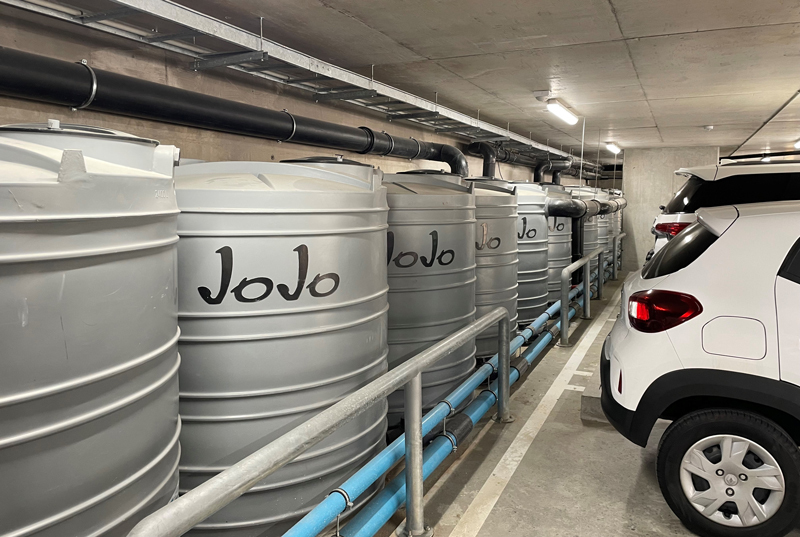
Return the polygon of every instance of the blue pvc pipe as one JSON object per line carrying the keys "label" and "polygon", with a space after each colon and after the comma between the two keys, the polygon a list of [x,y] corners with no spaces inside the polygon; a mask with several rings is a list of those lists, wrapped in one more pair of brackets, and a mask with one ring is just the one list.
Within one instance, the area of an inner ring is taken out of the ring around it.
{"label": "blue pvc pipe", "polygon": [[[397,476],[357,514],[352,519],[341,532],[342,537],[370,537],[376,534],[399,508],[405,503],[405,471]],[[437,437],[424,451],[423,479],[427,478],[433,471],[454,449],[450,441],[443,437]],[[490,390],[484,391],[463,410],[475,426],[496,402],[496,398],[497,380],[490,385]],[[530,365],[553,339],[552,333],[546,332],[538,339],[536,345],[529,347],[522,355]],[[519,372],[513,368],[510,375],[510,385],[519,380]],[[576,312],[575,308],[570,308],[569,318],[575,317]],[[425,468],[429,461],[436,465],[429,469]],[[560,320],[556,325],[560,327]]]}
{"label": "blue pvc pipe", "polygon": [[[404,435],[401,435],[341,485],[340,489],[346,492],[353,502],[405,455]],[[312,537],[318,535],[348,507],[342,494],[336,493],[328,496],[291,528],[283,537]],[[445,399],[455,409],[480,386],[498,368],[499,358],[496,353],[489,361],[477,370]],[[547,321],[558,316],[562,302],[559,300],[552,305],[515,338],[510,342],[510,352],[514,353],[546,325]],[[450,412],[450,406],[441,401],[423,417],[422,426],[423,436],[432,431]],[[584,289],[582,283],[571,290],[568,296],[571,301]],[[512,377],[519,373],[512,368]],[[574,315],[571,308],[570,318]]]}

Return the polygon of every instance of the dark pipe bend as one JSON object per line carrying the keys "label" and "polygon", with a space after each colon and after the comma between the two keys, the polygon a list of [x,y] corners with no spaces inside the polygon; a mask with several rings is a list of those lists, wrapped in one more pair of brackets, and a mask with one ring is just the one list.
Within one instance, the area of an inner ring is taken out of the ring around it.
{"label": "dark pipe bend", "polygon": [[562,171],[567,170],[573,165],[573,158],[569,158],[565,160],[551,160],[543,161],[537,165],[534,171],[534,182],[541,183],[544,179],[544,173],[547,171]]}
{"label": "dark pipe bend", "polygon": [[483,159],[483,167],[482,176],[485,177],[494,178],[495,174],[498,152],[496,148],[487,142],[473,142],[468,146],[467,151],[469,154],[476,155],[480,155]]}
{"label": "dark pipe bend", "polygon": [[[448,145],[419,141],[412,138],[395,138],[388,134],[367,128],[356,128],[268,109],[224,99],[97,69],[88,70],[87,66],[0,47],[0,95],[139,118],[254,137],[367,154],[376,154],[411,159],[425,159],[449,163],[452,172],[469,176],[466,158],[457,148]],[[93,95],[93,73],[96,78],[96,91]]]}

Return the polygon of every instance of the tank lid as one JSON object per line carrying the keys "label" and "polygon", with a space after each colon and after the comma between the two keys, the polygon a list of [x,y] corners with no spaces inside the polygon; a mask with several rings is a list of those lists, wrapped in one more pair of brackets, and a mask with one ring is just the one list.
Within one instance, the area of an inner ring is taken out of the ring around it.
{"label": "tank lid", "polygon": [[491,191],[499,194],[514,195],[516,192],[516,186],[512,186],[509,182],[495,179],[477,178],[468,178],[467,181],[475,185],[475,188],[486,191]]}
{"label": "tank lid", "polygon": [[121,141],[127,141],[153,145],[155,146],[160,145],[158,141],[151,139],[143,138],[120,131],[92,126],[73,124],[62,124],[59,120],[49,119],[47,123],[36,123],[14,124],[0,126],[0,135],[3,132],[19,132],[46,133],[79,136],[110,138]]}
{"label": "tank lid", "polygon": [[292,159],[280,160],[281,163],[312,164],[340,164],[367,167],[372,167],[371,165],[348,159],[344,159],[342,155],[337,155],[335,156],[315,156]]}
{"label": "tank lid", "polygon": [[401,172],[398,172],[398,174],[419,175],[428,175],[447,176],[451,176],[461,178],[461,175],[449,172],[445,172],[444,170],[422,169],[416,169],[414,170],[409,170]]}

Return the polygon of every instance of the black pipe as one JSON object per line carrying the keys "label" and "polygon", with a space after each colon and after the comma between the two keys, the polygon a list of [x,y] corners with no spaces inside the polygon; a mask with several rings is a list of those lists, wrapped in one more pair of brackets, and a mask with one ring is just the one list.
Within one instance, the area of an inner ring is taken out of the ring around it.
{"label": "black pipe", "polygon": [[564,160],[551,160],[543,161],[536,166],[534,173],[534,182],[539,183],[544,182],[544,173],[547,171],[563,171],[569,169],[573,163],[572,157]]}
{"label": "black pipe", "polygon": [[552,173],[552,181],[550,181],[554,184],[559,185],[561,184],[561,177],[562,171],[560,170],[554,170]]}
{"label": "black pipe", "polygon": [[419,141],[413,138],[396,138],[384,132],[377,132],[367,127],[356,128],[294,115],[284,111],[275,111],[88,67],[79,63],[72,63],[0,47],[0,95],[145,119],[261,138],[360,153],[439,161],[449,164],[452,172],[465,176],[470,175],[466,158],[457,148],[444,144]]}
{"label": "black pipe", "polygon": [[497,162],[507,163],[535,168],[539,161],[531,157],[496,147],[486,142],[474,142],[467,147],[467,153],[474,156],[478,156],[483,158],[483,177],[494,177]]}
{"label": "black pipe", "polygon": [[495,178],[495,173],[497,157],[497,148],[486,142],[474,142],[468,146],[467,151],[469,154],[476,155],[480,155],[483,159],[483,164],[482,177]]}
{"label": "black pipe", "polygon": [[591,217],[599,214],[602,207],[600,202],[596,200],[585,200],[556,197],[546,199],[545,212],[546,216],[551,217],[563,217],[576,218]]}

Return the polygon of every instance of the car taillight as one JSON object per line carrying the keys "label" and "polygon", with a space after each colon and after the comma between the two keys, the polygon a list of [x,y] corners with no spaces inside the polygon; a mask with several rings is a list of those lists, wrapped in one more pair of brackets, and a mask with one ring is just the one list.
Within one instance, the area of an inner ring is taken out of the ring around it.
{"label": "car taillight", "polygon": [[631,326],[638,331],[649,333],[659,332],[670,329],[699,315],[703,310],[702,306],[697,299],[690,295],[673,291],[659,290],[650,290],[633,293],[630,297],[628,304],[628,315]]}
{"label": "car taillight", "polygon": [[655,229],[657,233],[658,232],[672,236],[676,236],[680,232],[691,224],[690,222],[673,222],[671,223],[659,223],[655,225]]}

